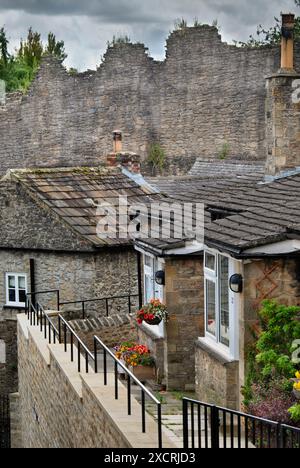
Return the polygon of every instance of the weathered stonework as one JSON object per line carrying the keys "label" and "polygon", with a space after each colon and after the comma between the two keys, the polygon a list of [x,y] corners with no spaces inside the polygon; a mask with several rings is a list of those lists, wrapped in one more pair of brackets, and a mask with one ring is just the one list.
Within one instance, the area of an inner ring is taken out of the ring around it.
{"label": "weathered stonework", "polygon": [[[65,353],[63,345],[56,344],[48,345],[38,327],[29,327],[25,315],[18,318],[18,348],[20,383],[19,387],[22,443],[23,448],[154,448],[158,446],[157,424],[152,417],[146,415],[146,423],[147,431],[144,435],[141,430],[141,407],[132,397],[132,416],[127,415],[127,388],[119,382],[119,400],[114,399],[114,380],[113,375],[109,375],[107,388],[103,383],[103,376],[96,374],[90,369],[89,374],[77,373],[77,365],[71,362],[69,353]],[[165,448],[174,448],[172,441],[163,432],[163,443]]]}
{"label": "weathered stonework", "polygon": [[17,365],[17,325],[15,319],[5,320],[1,320],[0,316],[0,340],[3,340],[5,347],[5,362],[0,362],[0,395],[6,395],[10,393],[16,392],[18,388]]}
{"label": "weathered stonework", "polygon": [[139,343],[147,346],[151,352],[151,353],[155,359],[156,365],[156,373],[158,382],[161,383],[164,381],[165,367],[164,338],[159,337],[152,332],[147,328],[136,324],[137,333],[138,335],[138,339]]}
{"label": "weathered stonework", "polygon": [[89,348],[89,349],[93,350],[94,342],[94,335],[98,336],[104,343],[107,347],[112,348],[124,341],[132,341],[137,342],[138,338],[136,329],[132,322],[132,318],[126,314],[120,314],[116,315],[112,315],[108,317],[101,317],[82,320],[83,319],[71,320],[69,323],[76,333]]}
{"label": "weathered stonework", "polygon": [[238,362],[227,359],[198,341],[195,350],[196,380],[196,393],[201,401],[232,409],[239,409],[239,396],[240,392],[238,374],[239,366]]}
{"label": "weathered stonework", "polygon": [[182,259],[178,257],[175,259],[166,259],[165,267],[166,283],[166,303],[170,316],[166,327],[165,350],[165,374],[167,385],[169,389],[183,390],[190,390],[194,389],[195,383],[195,341],[204,334],[204,316],[203,307],[204,303],[203,276],[203,262],[201,257],[185,258]]}
{"label": "weathered stonework", "polygon": [[[17,93],[8,97],[6,106],[0,108],[0,149],[1,173],[10,168],[48,166],[85,165],[94,166],[111,151],[111,132],[118,127],[124,132],[124,150],[138,152],[145,159],[151,142],[160,142],[168,157],[167,166],[169,172],[187,172],[197,156],[209,158],[218,157],[225,142],[229,145],[230,158],[264,159],[266,146],[264,101],[266,96],[265,77],[277,71],[280,65],[279,47],[252,49],[235,47],[222,42],[216,27],[202,26],[172,33],[167,42],[166,58],[164,62],[154,61],[147,53],[147,49],[142,45],[125,44],[109,48],[102,63],[97,71],[70,76],[60,64],[50,58],[45,60],[27,96],[22,97]],[[295,56],[296,68],[300,68],[300,48],[297,44]]]}
{"label": "weathered stonework", "polygon": [[267,80],[267,101],[266,105],[267,115],[267,161],[266,174],[270,176],[274,176],[282,171],[290,169],[300,165],[300,131],[299,127],[300,115],[300,99],[294,98],[296,81],[300,87],[300,75],[281,75],[279,74],[272,77]]}

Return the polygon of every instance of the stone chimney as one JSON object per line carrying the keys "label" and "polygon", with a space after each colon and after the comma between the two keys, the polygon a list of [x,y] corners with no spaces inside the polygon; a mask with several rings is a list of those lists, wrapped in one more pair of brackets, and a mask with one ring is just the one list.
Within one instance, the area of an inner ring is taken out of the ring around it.
{"label": "stone chimney", "polygon": [[141,170],[141,160],[140,156],[134,153],[128,152],[123,152],[122,141],[122,132],[116,129],[113,133],[113,152],[107,156],[107,165],[110,167],[119,167],[125,169],[134,174],[140,174]]}
{"label": "stone chimney", "polygon": [[300,74],[297,74],[294,68],[294,34],[295,16],[292,14],[282,14],[281,69],[274,75],[267,78],[266,125],[267,154],[266,171],[266,176],[274,177],[300,166]]}

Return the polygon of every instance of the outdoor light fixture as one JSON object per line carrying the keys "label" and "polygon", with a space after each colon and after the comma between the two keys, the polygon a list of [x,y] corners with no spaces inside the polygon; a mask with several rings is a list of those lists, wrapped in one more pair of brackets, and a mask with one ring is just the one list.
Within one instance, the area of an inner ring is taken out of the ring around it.
{"label": "outdoor light fixture", "polygon": [[242,293],[243,289],[243,278],[241,274],[236,274],[232,275],[229,281],[229,285],[232,292],[237,293]]}
{"label": "outdoor light fixture", "polygon": [[159,285],[164,286],[165,284],[165,273],[162,269],[161,271],[157,271],[155,275],[155,282]]}

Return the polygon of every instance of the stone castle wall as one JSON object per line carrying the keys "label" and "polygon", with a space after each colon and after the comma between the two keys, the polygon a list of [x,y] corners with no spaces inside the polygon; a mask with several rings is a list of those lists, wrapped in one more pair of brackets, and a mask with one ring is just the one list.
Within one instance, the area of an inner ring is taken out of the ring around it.
{"label": "stone castle wall", "polygon": [[[112,148],[111,131],[117,127],[123,131],[125,149],[138,152],[145,158],[151,142],[159,142],[166,151],[169,172],[187,172],[197,156],[209,158],[219,157],[226,142],[230,158],[266,159],[265,120],[266,77],[279,69],[279,48],[243,49],[223,43],[216,28],[203,26],[172,33],[167,42],[166,60],[162,62],[154,61],[147,53],[147,49],[141,44],[126,44],[109,48],[98,71],[70,76],[58,62],[49,58],[45,60],[27,96],[22,97],[18,94],[9,97],[6,106],[0,108],[0,161],[1,173],[10,168],[41,166],[94,165],[99,163]],[[296,62],[300,70],[300,47],[296,46]]]}

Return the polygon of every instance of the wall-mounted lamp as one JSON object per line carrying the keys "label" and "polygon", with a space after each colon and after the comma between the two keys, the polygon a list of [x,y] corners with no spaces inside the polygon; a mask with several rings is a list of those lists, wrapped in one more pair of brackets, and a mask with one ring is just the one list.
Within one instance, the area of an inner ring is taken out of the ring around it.
{"label": "wall-mounted lamp", "polygon": [[162,269],[161,271],[157,271],[155,275],[155,282],[159,285],[164,286],[165,284],[165,273]]}
{"label": "wall-mounted lamp", "polygon": [[229,286],[232,292],[237,293],[242,293],[243,291],[243,278],[241,274],[235,274],[231,276],[229,282]]}

